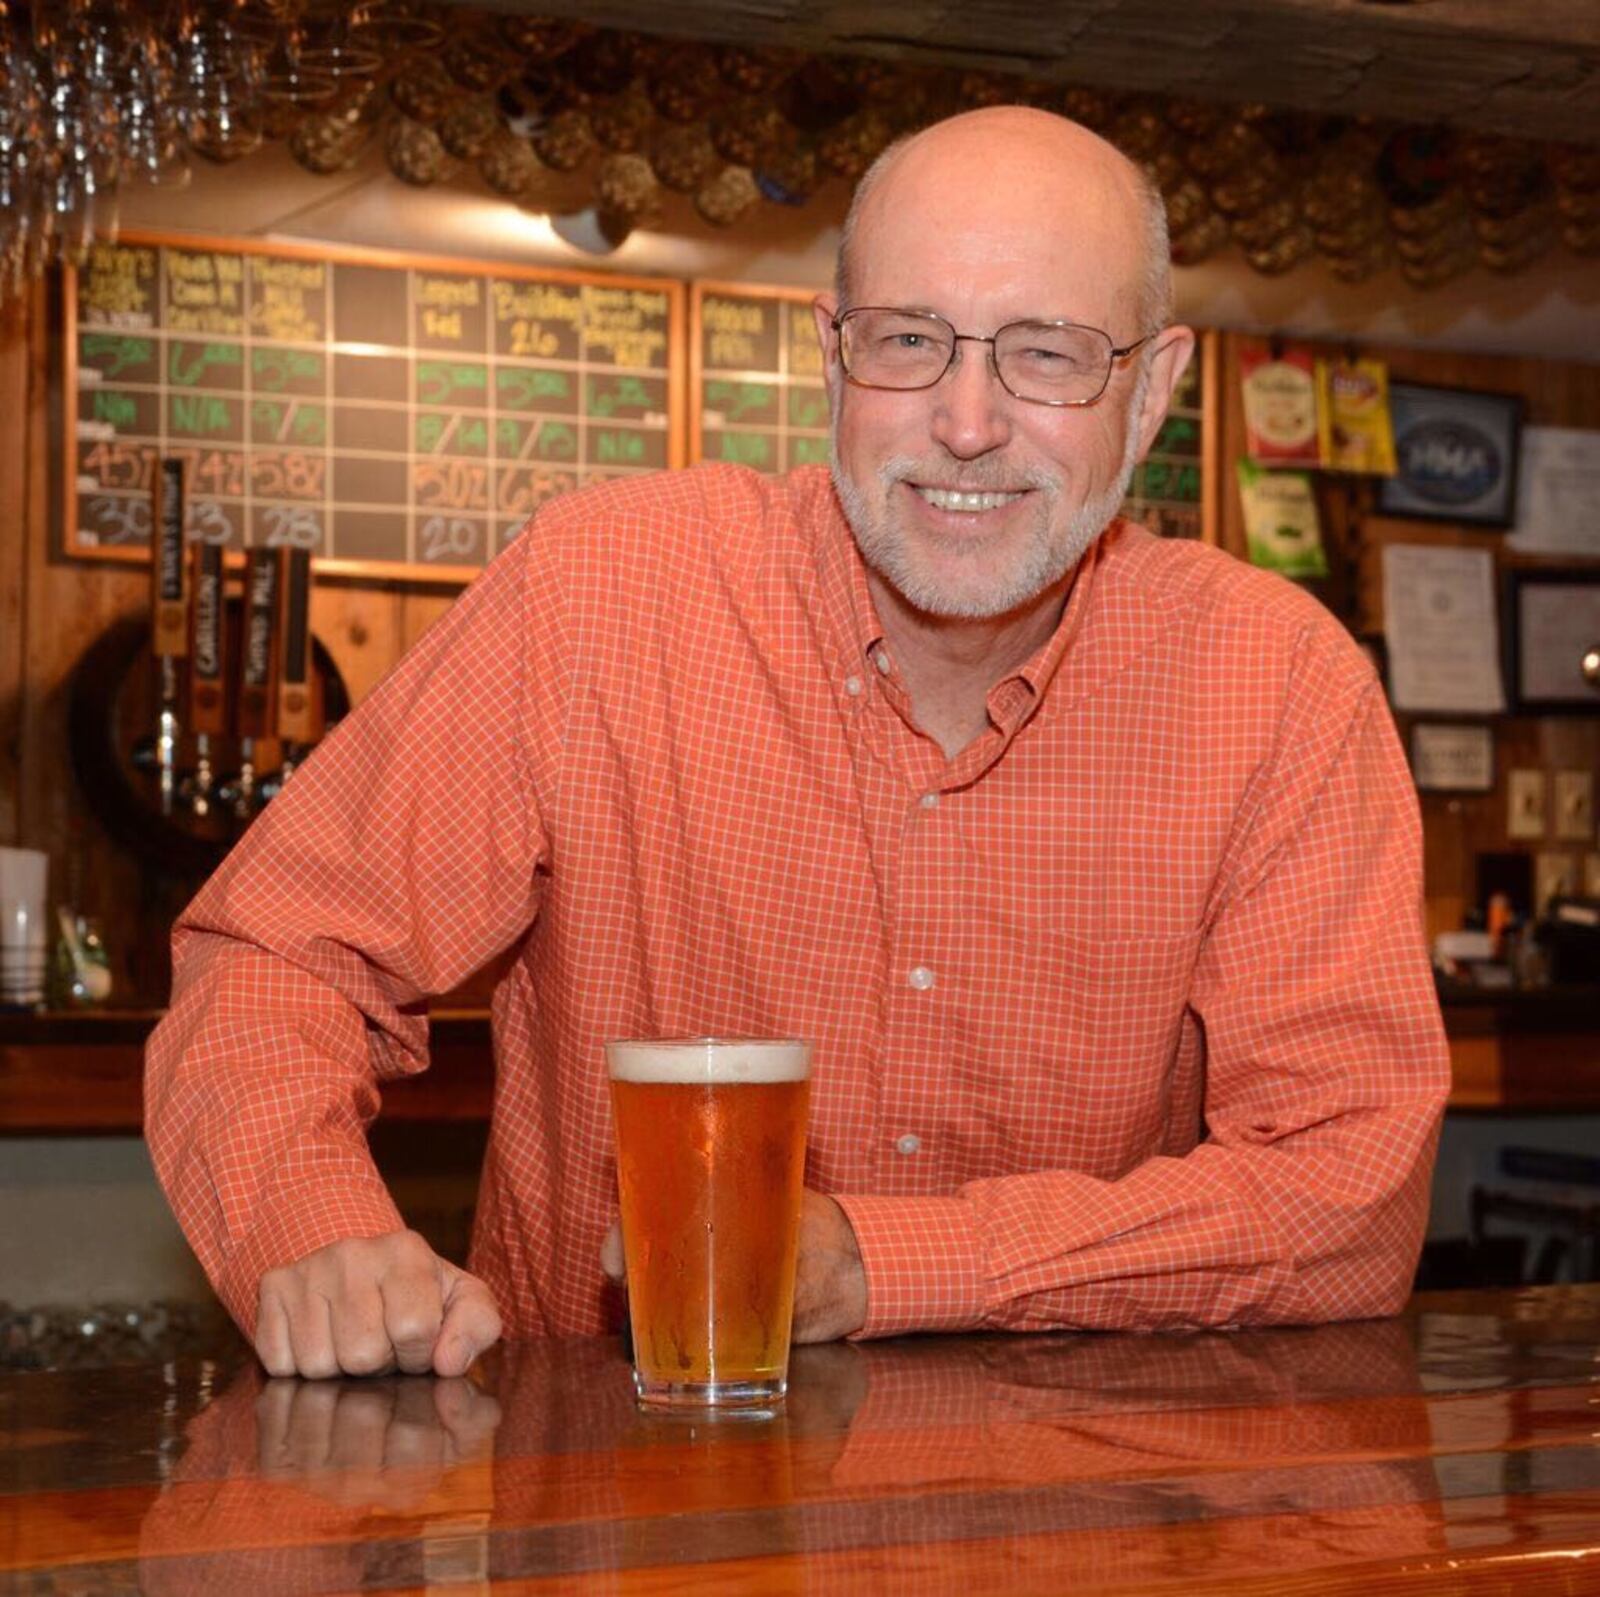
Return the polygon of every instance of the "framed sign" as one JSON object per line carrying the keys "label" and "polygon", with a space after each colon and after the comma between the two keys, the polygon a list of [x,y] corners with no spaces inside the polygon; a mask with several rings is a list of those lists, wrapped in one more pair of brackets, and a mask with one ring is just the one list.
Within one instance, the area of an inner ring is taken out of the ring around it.
{"label": "framed sign", "polygon": [[1508,572],[1506,606],[1507,670],[1514,712],[1525,714],[1600,714],[1600,567],[1581,569],[1525,569]]}
{"label": "framed sign", "polygon": [[1456,793],[1486,793],[1493,789],[1495,770],[1493,736],[1488,725],[1427,722],[1418,721],[1411,729],[1410,748],[1414,781],[1419,792]]}
{"label": "framed sign", "polygon": [[1389,386],[1398,472],[1377,482],[1377,510],[1383,515],[1448,521],[1461,524],[1504,529],[1513,522],[1516,500],[1516,480],[1523,402],[1519,396],[1394,382]]}

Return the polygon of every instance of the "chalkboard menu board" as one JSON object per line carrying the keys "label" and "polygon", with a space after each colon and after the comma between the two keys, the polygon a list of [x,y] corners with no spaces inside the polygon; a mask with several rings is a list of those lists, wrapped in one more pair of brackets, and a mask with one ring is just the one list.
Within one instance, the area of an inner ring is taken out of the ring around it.
{"label": "chalkboard menu board", "polygon": [[1166,419],[1144,462],[1136,468],[1121,513],[1163,536],[1215,540],[1215,513],[1211,497],[1215,486],[1208,480],[1209,432],[1214,414],[1214,339],[1203,333],[1197,337],[1195,353],[1174,396]]}
{"label": "chalkboard menu board", "polygon": [[685,292],[677,282],[343,250],[170,236],[124,235],[116,244],[98,245],[66,285],[66,544],[71,553],[143,557],[149,550],[150,487],[159,455],[188,462],[189,537],[235,548],[282,545],[312,549],[322,570],[465,579],[500,551],[544,499],[591,481],[682,464],[684,406],[679,359]]}
{"label": "chalkboard menu board", "polygon": [[691,294],[691,460],[734,462],[772,473],[828,459],[829,406],[822,374],[822,357],[811,310],[814,291],[698,281]]}

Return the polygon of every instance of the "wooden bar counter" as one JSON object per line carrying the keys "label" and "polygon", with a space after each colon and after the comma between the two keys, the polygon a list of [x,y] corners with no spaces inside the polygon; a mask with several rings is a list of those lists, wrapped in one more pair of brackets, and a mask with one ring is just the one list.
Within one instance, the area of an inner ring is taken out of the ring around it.
{"label": "wooden bar counter", "polygon": [[615,1339],[502,1345],[463,1380],[267,1381],[238,1348],[218,1362],[0,1375],[0,1592],[205,1594],[434,1593],[994,1593],[1460,1593],[1573,1594],[1600,1590],[1600,1286],[1423,1296],[1397,1320],[1227,1334],[924,1338],[798,1350],[787,1411],[775,1420],[681,1418],[639,1412]]}

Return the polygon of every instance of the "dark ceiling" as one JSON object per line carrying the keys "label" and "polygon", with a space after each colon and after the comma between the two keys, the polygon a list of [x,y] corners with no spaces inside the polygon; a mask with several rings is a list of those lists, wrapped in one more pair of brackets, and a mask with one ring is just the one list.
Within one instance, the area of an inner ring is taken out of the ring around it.
{"label": "dark ceiling", "polygon": [[875,57],[907,64],[977,67],[1057,83],[1427,124],[1440,123],[1537,140],[1600,145],[1600,0],[1123,0],[674,0],[488,0],[499,11],[577,19],[601,26],[750,46]]}

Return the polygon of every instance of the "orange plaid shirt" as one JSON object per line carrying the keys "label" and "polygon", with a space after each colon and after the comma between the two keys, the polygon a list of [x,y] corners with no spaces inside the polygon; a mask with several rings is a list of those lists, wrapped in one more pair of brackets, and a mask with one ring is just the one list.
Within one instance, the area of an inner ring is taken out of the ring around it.
{"label": "orange plaid shirt", "polygon": [[251,1330],[260,1275],[331,1241],[402,1226],[364,1143],[384,1083],[428,1064],[427,1001],[510,950],[493,1002],[496,1093],[471,1263],[496,1294],[510,1335],[601,1331],[613,1306],[597,1258],[617,1201],[602,1041],[617,1035],[802,1034],[816,1040],[807,1182],[843,1203],[868,1275],[868,1336],[917,1329],[1151,1328],[1344,1318],[1392,1312],[1405,1300],[1422,1231],[1449,1062],[1421,936],[1418,812],[1380,687],[1359,651],[1315,600],[1211,550],[1116,523],[1083,562],[1052,640],[989,695],[991,728],[951,762],[918,731],[825,470],[773,480],[717,466],[598,488],[554,501],[305,764],[178,922],[173,1006],[148,1047],[147,1128],[174,1209],[228,1307]]}

